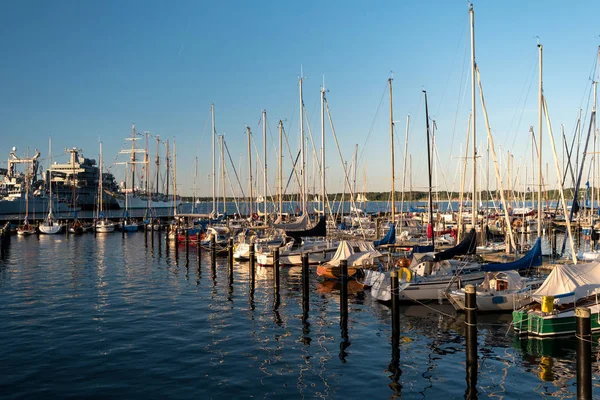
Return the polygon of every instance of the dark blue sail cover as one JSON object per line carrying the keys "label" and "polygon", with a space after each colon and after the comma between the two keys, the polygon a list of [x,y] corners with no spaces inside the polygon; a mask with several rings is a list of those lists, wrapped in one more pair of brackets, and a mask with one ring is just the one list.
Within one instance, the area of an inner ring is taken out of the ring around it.
{"label": "dark blue sail cover", "polygon": [[396,237],[395,224],[391,224],[390,228],[385,237],[379,240],[374,241],[373,244],[375,247],[385,245],[391,244],[395,244],[396,242]]}
{"label": "dark blue sail cover", "polygon": [[504,263],[491,263],[487,264],[482,267],[483,271],[490,272],[495,272],[511,270],[522,270],[542,265],[541,239],[539,237],[533,246],[528,253],[524,255],[521,259],[512,262]]}

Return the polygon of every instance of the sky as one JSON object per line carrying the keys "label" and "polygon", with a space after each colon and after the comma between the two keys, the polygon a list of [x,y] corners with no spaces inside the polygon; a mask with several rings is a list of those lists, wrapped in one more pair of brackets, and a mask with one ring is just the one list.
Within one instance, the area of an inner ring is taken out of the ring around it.
{"label": "sky", "polygon": [[[209,197],[212,193],[211,108],[214,103],[216,132],[223,136],[245,192],[248,178],[246,127],[252,128],[254,173],[259,179],[258,191],[262,193],[262,168],[256,166],[257,156],[264,161],[261,112],[267,110],[267,174],[272,193],[275,189],[278,142],[278,120],[282,120],[294,157],[300,144],[298,78],[302,73],[306,118],[320,154],[320,90],[324,81],[339,152],[328,119],[326,123],[326,177],[328,193],[344,191],[343,164],[353,165],[353,154],[358,144],[356,190],[388,191],[391,187],[388,78],[393,77],[393,117],[395,121],[395,187],[427,188],[427,150],[423,89],[427,91],[431,126],[435,120],[436,159],[433,184],[440,190],[459,189],[461,156],[464,152],[471,101],[470,91],[469,4],[463,1],[305,1],[301,2],[187,1],[24,1],[4,1],[0,15],[0,46],[4,60],[0,64],[0,167],[4,167],[12,146],[22,156],[39,148],[44,168],[48,165],[48,137],[52,137],[54,161],[65,162],[64,148],[79,147],[87,157],[98,159],[99,141],[103,142],[105,166],[122,181],[125,167],[114,164],[120,149],[130,146],[126,139],[134,122],[137,130],[177,144],[177,191],[185,196],[193,194],[196,157],[198,161],[197,194]],[[474,2],[476,55],[499,166],[506,180],[508,151],[513,155],[512,182],[523,189],[533,182],[530,126],[538,131],[538,40],[543,46],[543,81],[557,150],[561,156],[561,123],[569,144],[574,134],[580,107],[583,111],[585,136],[591,110],[591,90],[600,42],[598,20],[600,1],[530,1]],[[479,179],[485,179],[487,138],[479,97],[476,100]],[[557,182],[548,130],[543,122],[542,159],[550,188]],[[226,195],[241,195],[228,155],[224,156],[233,186],[226,182]],[[408,149],[412,168],[403,169],[407,114],[410,118]],[[310,187],[318,186],[313,160],[308,157]],[[284,180],[291,172],[290,154],[284,149]],[[151,142],[151,159],[155,154],[156,142]]]}

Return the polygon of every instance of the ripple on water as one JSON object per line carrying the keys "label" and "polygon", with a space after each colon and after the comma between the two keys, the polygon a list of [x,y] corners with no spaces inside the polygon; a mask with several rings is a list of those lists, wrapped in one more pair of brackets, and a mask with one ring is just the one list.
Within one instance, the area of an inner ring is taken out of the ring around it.
{"label": "ripple on water", "polygon": [[[396,395],[408,398],[463,398],[466,388],[466,375],[462,316],[455,317],[449,308],[401,306],[401,337],[398,384],[391,380],[390,310],[361,291],[352,291],[347,331],[340,328],[339,287],[329,284],[319,284],[313,271],[308,313],[303,313],[300,268],[282,268],[280,298],[274,296],[271,269],[259,269],[252,288],[247,264],[235,264],[233,280],[230,285],[226,260],[220,258],[213,274],[206,251],[198,271],[193,253],[186,266],[183,249],[176,260],[171,247],[167,257],[165,243],[145,246],[143,233],[122,237],[118,234],[104,236],[11,238],[10,250],[0,262],[0,342],[0,388],[5,398],[76,397],[155,398],[267,398],[300,397],[335,398],[347,397],[390,398]],[[575,398],[573,349],[559,354],[543,354],[534,346],[520,345],[505,335],[508,321],[498,317],[480,330],[477,390],[480,396],[510,398],[559,396]]]}

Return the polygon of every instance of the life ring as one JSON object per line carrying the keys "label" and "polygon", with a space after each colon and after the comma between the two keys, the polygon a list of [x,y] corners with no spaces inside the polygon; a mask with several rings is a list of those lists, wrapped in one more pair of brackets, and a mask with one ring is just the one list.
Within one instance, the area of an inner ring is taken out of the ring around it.
{"label": "life ring", "polygon": [[523,224],[522,220],[521,219],[517,219],[513,221],[512,226],[515,228],[520,228]]}
{"label": "life ring", "polygon": [[398,269],[398,278],[401,279],[402,279],[403,275],[405,277],[404,282],[410,282],[412,278],[412,273],[410,269],[405,267],[402,267]]}

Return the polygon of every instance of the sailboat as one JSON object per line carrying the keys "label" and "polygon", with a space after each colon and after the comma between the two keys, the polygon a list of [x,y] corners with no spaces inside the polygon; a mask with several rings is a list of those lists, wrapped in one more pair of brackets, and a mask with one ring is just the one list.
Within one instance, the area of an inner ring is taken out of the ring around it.
{"label": "sailboat", "polygon": [[103,175],[102,152],[102,142],[100,142],[100,156],[99,167],[100,171],[99,178],[99,188],[98,193],[99,199],[98,204],[97,219],[95,223],[95,231],[98,233],[105,233],[114,232],[115,228],[115,224],[104,217],[103,212]]}
{"label": "sailboat", "polygon": [[[58,222],[54,220],[53,212],[52,208],[53,204],[52,187],[52,168],[50,167],[48,171],[49,198],[49,207],[47,216],[39,227],[39,231],[44,234],[56,234],[61,233],[63,225]],[[49,141],[50,153],[50,163],[52,163],[52,152],[51,137]]]}
{"label": "sailboat", "polygon": [[17,229],[17,234],[23,236],[27,236],[35,233],[36,231],[34,226],[29,224],[28,220],[29,198],[29,175],[28,173],[25,180],[26,188],[26,210],[24,219],[22,224]]}
{"label": "sailboat", "polygon": [[[123,217],[122,228],[125,232],[135,232],[137,231],[139,226],[138,223],[130,219],[129,208],[129,190],[125,189],[125,209]],[[127,165],[127,163],[124,164]]]}

